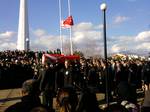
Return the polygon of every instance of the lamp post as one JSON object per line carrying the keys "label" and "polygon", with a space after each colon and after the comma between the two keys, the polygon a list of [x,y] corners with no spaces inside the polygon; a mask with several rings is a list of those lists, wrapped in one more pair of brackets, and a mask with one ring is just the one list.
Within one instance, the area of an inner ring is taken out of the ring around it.
{"label": "lamp post", "polygon": [[105,75],[106,79],[105,81],[107,82],[105,82],[106,84],[106,95],[105,93],[106,97],[106,102],[108,107],[109,105],[109,92],[108,79],[108,69],[107,56],[107,46],[106,33],[106,13],[107,5],[104,3],[103,2],[100,6],[101,11],[102,9],[103,15],[103,31],[104,45],[104,52],[105,62],[106,66],[105,64],[106,68],[105,67],[106,71],[106,75],[105,73],[106,77]]}

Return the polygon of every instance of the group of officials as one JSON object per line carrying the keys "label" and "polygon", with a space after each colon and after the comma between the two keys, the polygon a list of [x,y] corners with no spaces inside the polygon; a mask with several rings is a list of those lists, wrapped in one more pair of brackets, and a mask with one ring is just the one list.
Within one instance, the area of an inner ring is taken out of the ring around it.
{"label": "group of officials", "polygon": [[[40,91],[42,92],[43,98],[43,104],[50,108],[54,107],[53,106],[52,103],[53,105],[53,96],[54,98],[58,90],[64,87],[72,87],[76,84],[74,83],[78,83],[79,80],[76,78],[81,76],[77,76],[80,71],[75,71],[73,65],[72,67],[70,61],[66,60],[64,63],[64,64],[62,63],[58,63],[60,62],[53,64],[55,63],[45,63],[44,67],[45,68],[40,71],[40,74],[37,80],[40,82],[39,85]],[[77,73],[75,72],[79,72]]]}
{"label": "group of officials", "polygon": [[[64,63],[55,62],[57,63],[45,63],[44,68],[45,69],[42,69],[38,79],[40,83],[39,86],[41,91],[43,95],[43,103],[51,108],[52,108],[52,104],[53,98],[56,94],[58,90],[64,87],[73,87],[77,89],[77,90],[81,90],[87,87],[90,87],[95,88],[101,92],[106,92],[106,63],[104,60],[94,59],[86,59],[82,58],[79,60],[67,60],[66,59]],[[108,84],[109,100],[113,100],[113,96],[116,95],[118,99],[119,103],[120,102],[124,100],[127,100],[134,103],[137,103],[137,99],[136,90],[138,88],[142,88],[142,87],[148,90],[150,89],[149,85],[150,83],[150,62],[146,61],[135,60],[123,61],[114,60],[110,60],[109,62],[108,60]]]}

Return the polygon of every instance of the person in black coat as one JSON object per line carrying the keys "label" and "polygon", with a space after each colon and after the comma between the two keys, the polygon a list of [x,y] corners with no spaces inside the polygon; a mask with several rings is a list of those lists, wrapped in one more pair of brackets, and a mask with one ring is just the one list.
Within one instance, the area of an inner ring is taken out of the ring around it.
{"label": "person in black coat", "polygon": [[60,88],[64,87],[64,76],[63,72],[64,68],[64,63],[56,63],[56,78],[55,76],[56,81],[55,85],[55,89],[57,92]]}
{"label": "person in black coat", "polygon": [[83,89],[80,96],[79,95],[79,100],[76,110],[76,112],[104,112],[99,108],[98,103],[96,96],[96,93],[94,92],[95,91],[89,88],[84,88],[86,89]]}
{"label": "person in black coat", "polygon": [[40,100],[39,96],[39,92],[36,81],[31,79],[26,81],[25,81],[22,86],[22,95],[21,102],[17,102],[16,104],[12,105],[5,110],[5,112],[28,112],[33,108],[38,106],[42,106]]}
{"label": "person in black coat", "polygon": [[64,80],[64,87],[73,86],[73,69],[70,61],[69,60],[65,60],[64,64],[65,66],[63,70]]}
{"label": "person in black coat", "polygon": [[118,84],[117,89],[117,99],[119,103],[125,100],[126,100],[135,104],[136,104],[137,101],[136,96],[137,96],[135,92],[132,90],[132,86],[130,84],[129,85],[127,81],[122,81]]}
{"label": "person in black coat", "polygon": [[97,71],[96,65],[95,67],[94,64],[93,65],[91,62],[90,67],[88,74],[88,85],[93,87],[97,87],[98,83],[99,79],[98,81],[99,77]]}
{"label": "person in black coat", "polygon": [[144,84],[145,88],[144,86],[145,90],[150,90],[150,62],[145,62],[145,63],[142,69],[142,80]]}
{"label": "person in black coat", "polygon": [[49,108],[49,109],[53,109],[53,98],[55,95],[55,66],[54,68],[53,64],[47,63],[46,62],[45,69],[42,70],[41,74],[39,79],[38,79],[40,84],[39,85],[40,90],[42,93],[43,101],[43,105]]}

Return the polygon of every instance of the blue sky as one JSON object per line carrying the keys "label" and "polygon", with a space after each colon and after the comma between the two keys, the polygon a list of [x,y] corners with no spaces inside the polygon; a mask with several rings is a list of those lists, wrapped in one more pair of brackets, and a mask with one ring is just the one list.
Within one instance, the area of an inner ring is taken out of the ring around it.
{"label": "blue sky", "polygon": [[[71,13],[74,20],[74,24],[72,32],[73,44],[75,50],[80,50],[85,53],[90,54],[96,54],[100,53],[103,54],[103,47],[102,24],[102,12],[99,7],[101,3],[105,2],[107,5],[107,35],[108,53],[115,53],[126,50],[134,50],[138,51],[142,50],[146,50],[150,51],[150,11],[149,3],[150,5],[150,0],[70,0],[71,4]],[[59,34],[59,15],[58,0],[28,0],[28,10],[29,26],[31,45],[31,50],[46,50],[50,49],[54,50],[60,47]],[[0,0],[0,50],[12,49],[10,50],[16,49],[17,34],[18,30],[19,8],[19,0]],[[67,52],[69,48],[69,31],[65,28],[62,33],[64,40],[64,50]],[[62,0],[62,18],[65,19],[68,15],[67,0]]]}

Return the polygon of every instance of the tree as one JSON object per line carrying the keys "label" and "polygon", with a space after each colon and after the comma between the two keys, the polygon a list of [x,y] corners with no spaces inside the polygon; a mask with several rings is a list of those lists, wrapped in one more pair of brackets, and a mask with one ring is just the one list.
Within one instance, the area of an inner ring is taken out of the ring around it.
{"label": "tree", "polygon": [[84,54],[80,51],[74,51],[74,55],[77,55],[81,57],[84,57]]}

